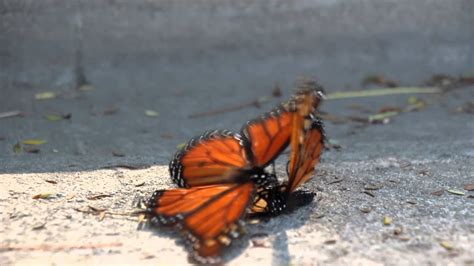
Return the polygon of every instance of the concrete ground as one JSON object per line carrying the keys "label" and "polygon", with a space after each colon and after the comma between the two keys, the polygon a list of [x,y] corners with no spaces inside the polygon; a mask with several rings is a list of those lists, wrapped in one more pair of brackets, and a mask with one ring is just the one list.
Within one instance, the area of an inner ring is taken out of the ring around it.
{"label": "concrete ground", "polygon": [[[330,92],[362,89],[364,76],[379,74],[395,81],[401,86],[418,86],[435,74],[456,76],[474,74],[474,2],[469,0],[357,1],[328,0],[291,2],[273,0],[264,2],[242,1],[181,0],[175,1],[57,1],[0,0],[0,113],[17,110],[23,115],[0,119],[0,265],[101,264],[187,264],[187,256],[178,233],[149,229],[137,230],[137,218],[113,214],[132,210],[132,203],[138,196],[147,197],[155,190],[172,186],[166,166],[179,144],[207,129],[220,128],[238,130],[245,121],[261,114],[288,97],[300,77],[316,77]],[[349,121],[337,124],[330,116],[325,122],[328,137],[341,146],[326,151],[314,177],[304,188],[318,193],[312,204],[285,215],[247,226],[248,233],[225,252],[224,261],[232,265],[252,264],[279,265],[297,264],[474,265],[474,193],[466,185],[474,183],[474,118],[467,104],[474,100],[474,85],[468,85],[442,94],[418,94],[427,106],[418,111],[400,113],[385,124],[371,124]],[[407,107],[410,94],[325,101],[321,110],[338,117],[367,116],[387,107]],[[263,96],[269,97],[259,108],[251,106],[231,112],[194,118],[189,115],[250,102]],[[26,139],[42,139],[47,143],[32,147],[22,144],[23,151],[15,152],[14,145]],[[35,94],[46,91],[56,92],[57,98],[37,101]],[[71,114],[71,118],[60,121],[44,119],[46,114]],[[277,160],[277,173],[283,178],[287,154]],[[273,97],[272,92],[277,84],[283,92],[282,98]],[[77,84],[92,84],[93,90],[77,90]],[[32,199],[36,194],[52,193],[45,199]],[[159,116],[145,116],[145,110],[155,110]],[[393,221],[384,226],[384,217]]]}

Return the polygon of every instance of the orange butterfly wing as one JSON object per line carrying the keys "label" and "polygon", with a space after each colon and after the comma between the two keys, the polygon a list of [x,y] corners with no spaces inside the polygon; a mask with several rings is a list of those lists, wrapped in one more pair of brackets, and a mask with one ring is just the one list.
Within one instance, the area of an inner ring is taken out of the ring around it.
{"label": "orange butterfly wing", "polygon": [[290,138],[295,137],[295,124],[301,124],[303,119],[317,108],[322,97],[322,87],[314,81],[307,81],[300,85],[297,91],[288,102],[282,104],[277,108],[261,117],[251,121],[246,124],[241,131],[243,136],[249,141],[251,158],[252,162],[259,167],[265,167],[270,163],[287,147],[290,142]]}
{"label": "orange butterfly wing", "polygon": [[232,237],[238,236],[238,223],[245,213],[247,208],[252,201],[254,190],[254,186],[252,182],[239,184],[215,185],[196,187],[185,189],[181,188],[169,190],[156,191],[153,195],[148,204],[147,210],[151,217],[151,222],[160,225],[178,225],[189,232],[188,238],[192,241],[196,259],[204,262],[206,257],[213,257],[219,255],[223,247],[230,245]]}
{"label": "orange butterfly wing", "polygon": [[181,187],[191,187],[235,182],[242,169],[248,168],[249,164],[248,156],[244,147],[244,141],[241,136],[226,130],[216,130],[214,131],[209,131],[198,137],[192,138],[181,150],[176,153],[175,157],[170,163],[169,170],[173,181]]}
{"label": "orange butterfly wing", "polygon": [[303,96],[311,95],[310,99],[314,99],[311,106],[315,109],[319,101],[318,93],[321,88],[315,83],[308,82],[303,84],[289,102],[283,104],[274,110],[261,117],[247,123],[241,130],[242,136],[226,130],[209,131],[201,136],[191,139],[174,157],[169,166],[170,174],[174,182],[181,187],[191,187],[215,184],[238,182],[237,178],[246,170],[250,170],[258,168],[262,169],[274,160],[288,145],[294,129],[294,116],[299,118],[300,114],[295,114],[296,109],[301,111],[300,102]]}
{"label": "orange butterfly wing", "polygon": [[255,165],[259,167],[265,167],[275,159],[288,145],[291,133],[292,119],[292,113],[291,108],[287,105],[282,105],[261,117],[248,122],[242,129],[242,135],[248,139],[250,143],[250,152],[252,156],[252,160]]}
{"label": "orange butterfly wing", "polygon": [[312,117],[309,119],[305,119],[302,124],[310,124],[308,125],[303,125],[303,129],[295,138],[296,143],[292,143],[292,149],[290,158],[290,162],[288,170],[289,175],[288,188],[288,193],[292,193],[298,187],[309,180],[314,172],[315,166],[319,163],[320,157],[324,147],[324,141],[325,139],[322,121]]}
{"label": "orange butterfly wing", "polygon": [[298,166],[298,161],[303,158],[297,158],[306,131],[311,124],[310,117],[312,115],[316,112],[322,98],[324,98],[323,89],[315,81],[309,81],[302,84],[300,88],[291,99],[294,105],[295,112],[292,113],[293,118],[291,128],[291,150],[288,169],[289,169],[289,176],[294,176],[294,173]]}

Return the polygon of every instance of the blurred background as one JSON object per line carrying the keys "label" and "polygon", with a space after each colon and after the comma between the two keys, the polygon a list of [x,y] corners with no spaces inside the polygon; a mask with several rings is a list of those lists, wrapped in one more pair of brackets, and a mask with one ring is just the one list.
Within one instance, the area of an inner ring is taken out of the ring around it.
{"label": "blurred background", "polygon": [[[132,1],[110,0],[106,1],[2,0],[0,4],[0,110],[6,118],[0,121],[1,171],[39,170],[38,158],[48,161],[46,170],[68,169],[68,165],[97,167],[120,160],[150,164],[167,162],[179,144],[207,129],[220,128],[239,129],[244,122],[269,110],[289,96],[300,78],[316,78],[329,92],[390,87],[426,86],[433,77],[435,85],[456,83],[459,77],[472,77],[474,56],[474,27],[473,2],[469,0],[387,0],[381,1],[369,0],[349,1],[331,0],[309,1],[246,1],[180,0],[166,1],[146,0]],[[374,114],[384,107],[399,107],[407,102],[407,97],[391,96],[327,102],[322,109],[333,114],[354,112],[360,104]],[[31,149],[42,151],[37,156],[16,154],[14,145],[28,139],[45,140],[46,144]],[[339,140],[352,127],[340,122],[342,129],[327,128],[331,136]],[[16,164],[17,160],[25,160],[25,164]],[[416,124],[412,118],[406,125]],[[450,108],[463,105],[456,102]],[[255,101],[262,103],[256,109]],[[221,108],[236,109],[229,112]]]}

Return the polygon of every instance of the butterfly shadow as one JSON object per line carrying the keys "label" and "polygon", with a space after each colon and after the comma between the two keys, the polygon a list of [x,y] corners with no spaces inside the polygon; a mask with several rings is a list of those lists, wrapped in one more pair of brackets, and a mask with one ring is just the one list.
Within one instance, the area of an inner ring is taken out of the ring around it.
{"label": "butterfly shadow", "polygon": [[[137,229],[138,230],[150,232],[155,236],[161,238],[168,239],[169,241],[173,241],[178,246],[183,247],[190,255],[192,249],[189,241],[187,238],[187,232],[181,229],[177,226],[167,226],[157,225],[152,223],[148,221],[149,222],[144,222],[140,224]],[[189,256],[189,262],[193,263],[191,256]]]}
{"label": "butterfly shadow", "polygon": [[[318,200],[311,197],[315,194],[310,193],[312,196],[308,199],[307,192],[303,192],[306,196],[303,202],[290,207],[288,210],[277,216],[265,216],[251,217],[245,220],[246,224],[244,233],[241,237],[232,240],[232,244],[223,251],[219,264],[226,264],[239,256],[249,248],[258,248],[263,247],[272,249],[272,264],[285,265],[289,265],[291,256],[288,246],[288,237],[285,230],[298,228],[304,225],[310,220],[313,210],[317,208]],[[189,253],[188,260],[191,263],[197,263],[191,255],[192,251],[191,245],[186,236],[187,232],[174,226],[160,226],[147,222],[139,223],[138,230],[147,231],[158,237],[173,240],[176,245],[184,248]]]}
{"label": "butterfly shadow", "polygon": [[[263,216],[255,218],[250,218],[246,220],[246,234],[239,239],[235,240],[232,246],[222,254],[223,263],[227,263],[239,256],[249,248],[262,248],[271,249],[271,265],[289,265],[291,257],[288,240],[287,230],[296,229],[301,227],[311,221],[318,207],[319,198],[314,196],[316,194],[300,191],[303,196],[303,201],[291,207],[286,211],[279,215],[275,216]],[[309,200],[307,195],[311,195]]]}

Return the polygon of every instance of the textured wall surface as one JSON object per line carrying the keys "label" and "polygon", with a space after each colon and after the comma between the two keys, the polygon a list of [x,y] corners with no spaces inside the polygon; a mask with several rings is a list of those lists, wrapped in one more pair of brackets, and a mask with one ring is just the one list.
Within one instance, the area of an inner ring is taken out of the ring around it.
{"label": "textured wall surface", "polygon": [[[80,51],[85,69],[92,75],[101,71],[111,72],[129,66],[136,70],[128,74],[134,76],[144,72],[155,81],[167,85],[182,85],[181,73],[192,80],[195,88],[203,90],[212,84],[224,82],[245,90],[253,81],[259,84],[272,84],[277,78],[284,82],[292,82],[297,75],[316,75],[326,83],[341,86],[370,72],[385,72],[405,81],[418,81],[420,77],[437,72],[457,74],[469,71],[473,61],[473,3],[469,0],[374,1],[370,0],[348,1],[325,0],[321,1],[211,1],[207,0],[189,1],[77,1],[58,1],[52,0],[32,1],[2,0],[0,27],[0,56],[3,66],[14,72],[16,79],[58,84],[67,82]],[[2,71],[2,75],[13,75]]]}

